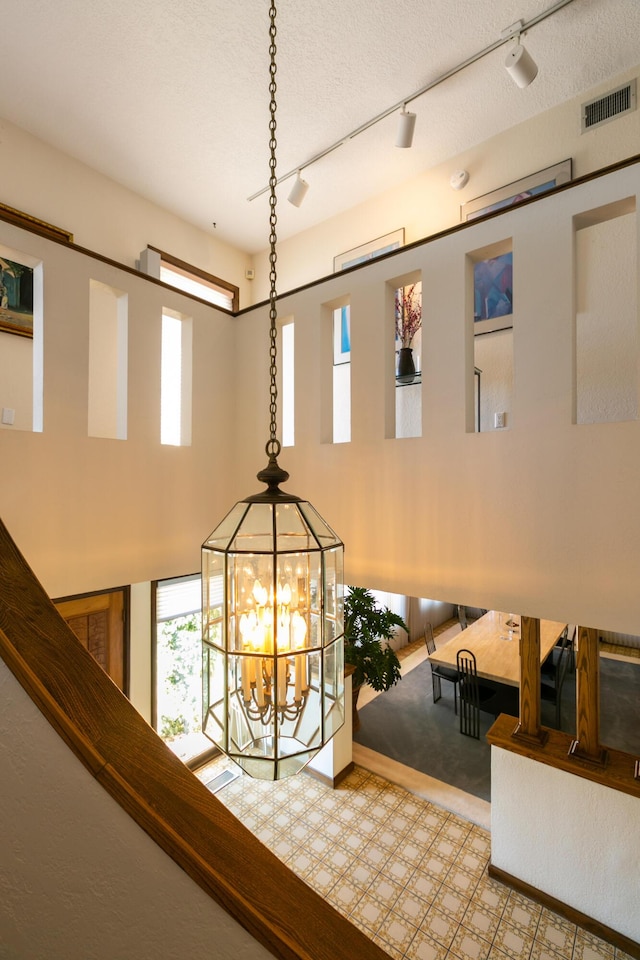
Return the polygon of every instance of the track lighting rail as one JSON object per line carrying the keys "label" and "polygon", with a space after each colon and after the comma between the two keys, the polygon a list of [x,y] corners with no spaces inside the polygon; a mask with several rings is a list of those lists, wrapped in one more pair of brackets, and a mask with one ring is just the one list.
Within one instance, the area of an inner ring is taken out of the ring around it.
{"label": "track lighting rail", "polygon": [[[412,93],[403,98],[321,151],[281,175],[277,180],[278,184],[301,172],[392,114],[401,109],[430,90],[510,41],[515,35],[511,27],[503,32],[503,36]],[[525,22],[519,21],[520,26],[518,32],[524,33],[574,1],[572,0],[558,0],[552,6]],[[248,197],[248,201],[253,201],[270,190],[268,185]]]}

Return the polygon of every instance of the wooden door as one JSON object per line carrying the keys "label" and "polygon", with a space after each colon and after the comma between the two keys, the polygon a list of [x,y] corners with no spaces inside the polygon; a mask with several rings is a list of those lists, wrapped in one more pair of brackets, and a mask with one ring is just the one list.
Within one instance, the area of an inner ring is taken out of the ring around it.
{"label": "wooden door", "polygon": [[128,693],[128,679],[125,660],[125,618],[126,596],[125,590],[121,589],[102,593],[63,599],[54,602],[56,607],[79,640],[124,693]]}

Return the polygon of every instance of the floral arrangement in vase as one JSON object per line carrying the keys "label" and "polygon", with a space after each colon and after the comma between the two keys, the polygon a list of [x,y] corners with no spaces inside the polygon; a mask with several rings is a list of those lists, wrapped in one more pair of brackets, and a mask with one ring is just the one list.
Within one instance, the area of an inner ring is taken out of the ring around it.
{"label": "floral arrangement in vase", "polygon": [[396,339],[401,342],[402,347],[406,348],[411,347],[412,341],[422,324],[422,303],[421,284],[413,284],[407,287],[399,288],[396,293],[395,308],[395,323]]}

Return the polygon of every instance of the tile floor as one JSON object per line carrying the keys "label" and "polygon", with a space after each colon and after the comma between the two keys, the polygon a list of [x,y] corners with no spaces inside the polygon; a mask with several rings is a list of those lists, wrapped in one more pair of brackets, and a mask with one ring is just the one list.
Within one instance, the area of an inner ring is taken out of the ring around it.
{"label": "tile floor", "polygon": [[626,954],[488,877],[487,870],[490,854],[490,831],[359,766],[334,790],[305,774],[276,783],[256,781],[244,775],[226,758],[221,756],[196,772],[205,784],[227,769],[240,774],[216,793],[220,800],[297,874],[397,960],[608,960],[626,960]]}

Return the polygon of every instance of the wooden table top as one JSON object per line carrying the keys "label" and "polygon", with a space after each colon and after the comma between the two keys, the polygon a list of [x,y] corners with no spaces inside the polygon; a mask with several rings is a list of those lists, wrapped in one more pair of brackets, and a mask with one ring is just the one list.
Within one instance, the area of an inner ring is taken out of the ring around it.
{"label": "wooden table top", "polygon": [[[512,615],[517,627],[510,638],[506,621],[510,619],[510,615],[494,611],[489,611],[439,648],[428,659],[434,663],[455,668],[457,667],[456,654],[460,649],[469,649],[475,654],[478,676],[514,686],[520,686],[520,615]],[[541,664],[552,650],[567,624],[553,621],[540,620],[540,656]]]}

